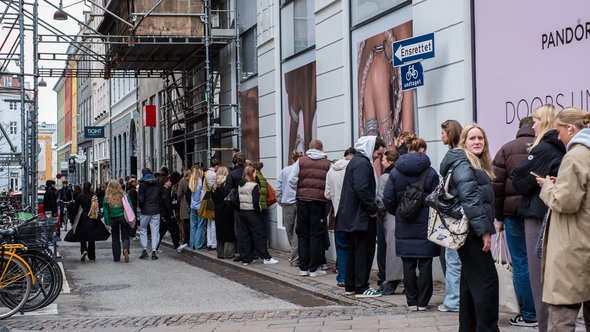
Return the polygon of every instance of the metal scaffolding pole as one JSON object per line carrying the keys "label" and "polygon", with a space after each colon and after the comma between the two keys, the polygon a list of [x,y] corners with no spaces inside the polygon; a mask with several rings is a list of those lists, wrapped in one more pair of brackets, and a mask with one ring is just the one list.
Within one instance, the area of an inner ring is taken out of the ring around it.
{"label": "metal scaffolding pole", "polygon": [[[27,132],[26,112],[25,93],[26,95],[25,86],[25,28],[24,15],[18,15],[19,25],[19,37],[20,43],[19,66],[20,107],[21,114],[21,154],[20,163],[24,177],[22,177],[22,205],[25,206],[29,204],[28,196],[29,189],[28,182],[28,174],[29,170],[26,150],[27,138],[26,140]],[[24,13],[24,1],[18,1],[19,13]]]}
{"label": "metal scaffolding pole", "polygon": [[39,86],[38,79],[39,74],[38,57],[36,56],[38,53],[38,44],[37,40],[38,36],[38,24],[34,24],[38,21],[38,0],[35,0],[33,4],[33,50],[34,58],[33,62],[34,80],[33,87],[34,91],[33,96],[33,105],[30,117],[31,135],[30,140],[31,144],[30,155],[31,168],[30,166],[31,182],[31,186],[32,190],[31,195],[31,208],[33,213],[37,213],[38,190],[37,192],[38,184],[38,155],[39,151],[37,151],[38,141],[38,90]]}

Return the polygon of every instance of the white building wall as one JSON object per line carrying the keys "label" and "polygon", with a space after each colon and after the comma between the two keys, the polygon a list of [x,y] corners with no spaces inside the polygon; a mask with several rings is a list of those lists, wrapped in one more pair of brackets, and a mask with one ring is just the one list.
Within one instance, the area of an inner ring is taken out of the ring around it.
{"label": "white building wall", "polygon": [[414,36],[435,32],[435,57],[422,62],[424,70],[424,86],[417,88],[417,107],[418,111],[417,126],[418,133],[427,140],[429,148],[428,153],[431,159],[433,167],[438,170],[440,163],[448,148],[440,142],[440,124],[449,119],[454,119],[460,122],[463,126],[473,121],[473,116],[471,40],[471,19],[469,2],[460,0],[414,0],[412,7]]}

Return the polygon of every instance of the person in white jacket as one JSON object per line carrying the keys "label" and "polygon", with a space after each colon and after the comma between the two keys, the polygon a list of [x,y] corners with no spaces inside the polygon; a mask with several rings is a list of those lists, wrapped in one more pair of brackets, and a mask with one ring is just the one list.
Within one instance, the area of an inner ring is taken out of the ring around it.
{"label": "person in white jacket", "polygon": [[[351,159],[355,155],[356,151],[353,147],[351,147],[345,151],[343,158],[333,163],[326,176],[326,182],[324,195],[327,199],[331,200],[334,217],[336,217],[340,201],[342,186],[346,168]],[[347,248],[345,232],[335,230],[334,235],[337,258],[337,269],[338,273],[336,279],[338,287],[345,287],[346,256]]]}

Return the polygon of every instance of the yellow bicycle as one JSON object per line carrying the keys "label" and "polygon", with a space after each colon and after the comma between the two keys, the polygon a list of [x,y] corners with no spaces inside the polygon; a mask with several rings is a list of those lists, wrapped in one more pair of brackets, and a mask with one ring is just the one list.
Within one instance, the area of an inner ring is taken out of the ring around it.
{"label": "yellow bicycle", "polygon": [[[28,299],[34,282],[34,275],[30,266],[22,257],[17,254],[17,250],[26,250],[25,246],[21,244],[2,244],[0,247],[0,320],[11,316],[20,310],[24,306]],[[0,230],[1,233],[5,230]]]}

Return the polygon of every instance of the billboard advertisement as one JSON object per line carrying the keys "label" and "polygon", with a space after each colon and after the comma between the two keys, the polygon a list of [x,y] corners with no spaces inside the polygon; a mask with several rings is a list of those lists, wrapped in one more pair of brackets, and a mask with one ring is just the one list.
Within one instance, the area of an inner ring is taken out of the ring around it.
{"label": "billboard advertisement", "polygon": [[529,115],[538,107],[544,104],[554,104],[558,110],[572,106],[588,112],[590,101],[590,67],[587,62],[590,52],[590,2],[583,0],[562,1],[558,2],[546,0],[529,0],[517,1],[499,0],[497,1],[474,1],[475,69],[477,120],[487,131],[492,155],[506,142],[514,138],[518,128],[519,120]]}
{"label": "billboard advertisement", "polygon": [[259,115],[258,92],[258,86],[242,91],[240,100],[241,114],[242,146],[242,152],[245,154],[246,158],[252,161],[260,161],[260,150],[259,143],[260,139],[259,128]]}

